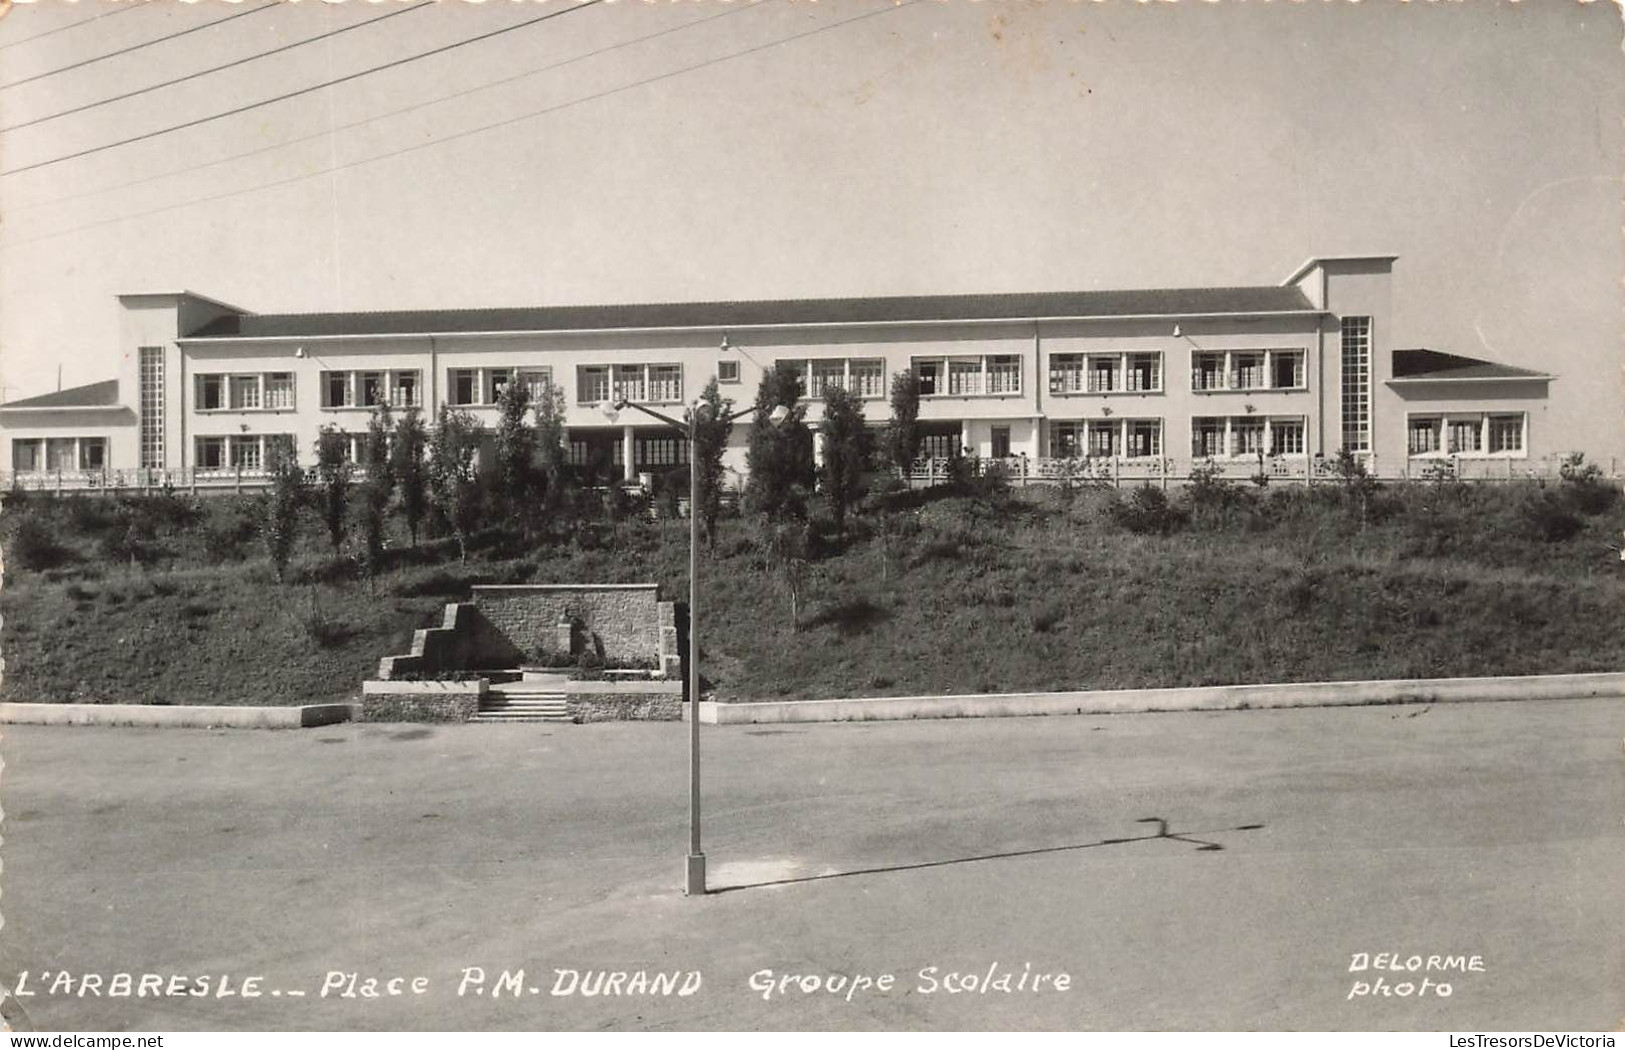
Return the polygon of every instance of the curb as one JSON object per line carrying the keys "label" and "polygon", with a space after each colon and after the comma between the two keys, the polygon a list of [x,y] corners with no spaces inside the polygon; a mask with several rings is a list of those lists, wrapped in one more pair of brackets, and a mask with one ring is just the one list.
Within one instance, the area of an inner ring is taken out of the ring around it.
{"label": "curb", "polygon": [[13,724],[187,728],[293,729],[326,725],[353,720],[354,711],[350,704],[331,704],[279,707],[191,706],[175,705],[14,703],[0,703],[0,723]]}
{"label": "curb", "polygon": [[699,715],[702,724],[744,724],[1034,716],[1373,705],[1625,697],[1625,672],[1553,675],[1331,682],[1060,692],[862,698],[829,700],[732,703],[701,701]]}

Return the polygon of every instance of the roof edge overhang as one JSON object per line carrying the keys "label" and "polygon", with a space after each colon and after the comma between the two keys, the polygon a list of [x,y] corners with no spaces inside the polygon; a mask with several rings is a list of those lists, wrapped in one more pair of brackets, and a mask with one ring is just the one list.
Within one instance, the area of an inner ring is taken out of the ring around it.
{"label": "roof edge overhang", "polygon": [[37,414],[60,413],[105,412],[109,413],[134,411],[129,406],[121,404],[103,405],[60,405],[48,406],[12,405],[0,404],[0,413],[22,413]]}
{"label": "roof edge overhang", "polygon": [[1388,385],[1399,384],[1437,383],[1444,382],[1448,383],[1521,382],[1548,382],[1556,379],[1556,375],[1545,373],[1531,373],[1526,375],[1476,376],[1422,375],[1391,378],[1385,381]]}
{"label": "roof edge overhang", "polygon": [[959,325],[982,326],[1165,320],[1316,318],[1327,316],[1329,311],[1311,308],[1303,310],[1227,312],[1176,312],[1126,315],[1068,315],[1060,316],[775,323],[548,329],[507,329],[472,331],[365,332],[297,335],[180,337],[176,344],[224,345],[238,343],[405,338],[447,338],[552,335],[612,335],[703,332],[728,333],[760,331],[864,329],[872,328],[945,327]]}
{"label": "roof edge overhang", "polygon": [[1282,282],[1282,286],[1289,286],[1297,282],[1316,266],[1324,263],[1374,260],[1392,262],[1399,258],[1399,254],[1374,253],[1376,254],[1355,254],[1312,256]]}
{"label": "roof edge overhang", "polygon": [[120,293],[115,297],[120,301],[139,299],[170,298],[189,298],[201,301],[241,315],[252,316],[254,312],[217,299],[188,290],[180,291]]}

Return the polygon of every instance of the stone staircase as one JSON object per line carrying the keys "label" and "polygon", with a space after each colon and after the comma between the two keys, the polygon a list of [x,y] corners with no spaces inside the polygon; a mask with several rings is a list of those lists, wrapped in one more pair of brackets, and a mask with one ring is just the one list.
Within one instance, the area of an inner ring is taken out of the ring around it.
{"label": "stone staircase", "polygon": [[526,671],[519,681],[492,684],[488,693],[481,701],[474,722],[571,722],[564,691],[566,676]]}

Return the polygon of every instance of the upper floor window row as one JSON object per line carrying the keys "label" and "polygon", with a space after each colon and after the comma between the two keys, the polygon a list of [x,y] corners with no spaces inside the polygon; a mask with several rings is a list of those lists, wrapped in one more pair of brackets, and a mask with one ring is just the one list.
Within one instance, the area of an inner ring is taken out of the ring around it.
{"label": "upper floor window row", "polygon": [[1022,359],[1020,355],[968,355],[937,358],[914,358],[913,365],[922,397],[951,396],[1006,396],[1022,394]]}
{"label": "upper floor window row", "polygon": [[216,411],[291,410],[296,407],[294,374],[290,372],[265,373],[200,373],[195,376],[195,405],[198,411]]}
{"label": "upper floor window row", "polygon": [[820,400],[830,388],[839,386],[862,399],[878,399],[886,396],[887,374],[884,359],[866,359],[823,358],[780,361],[781,366],[793,371],[799,378],[803,396]]}
{"label": "upper floor window row", "polygon": [[1075,353],[1051,355],[1049,367],[1050,392],[1054,394],[1159,392],[1163,389],[1162,372],[1162,356],[1160,352],[1114,352],[1110,353]]}
{"label": "upper floor window row", "polygon": [[1196,391],[1249,390],[1289,390],[1306,388],[1306,352],[1300,349],[1192,351],[1191,389]]}
{"label": "upper floor window row", "polygon": [[683,370],[680,364],[633,364],[629,365],[584,365],[577,368],[577,403],[585,405],[609,401],[622,401],[677,404],[683,401]]}
{"label": "upper floor window row", "polygon": [[323,371],[320,380],[323,408],[369,408],[386,405],[396,408],[422,407],[421,374],[419,370],[364,370],[360,371]]}
{"label": "upper floor window row", "polygon": [[515,367],[459,368],[448,371],[447,402],[455,406],[476,406],[497,404],[508,385],[517,381],[526,388],[529,400],[534,405],[553,383],[551,366],[525,368]]}

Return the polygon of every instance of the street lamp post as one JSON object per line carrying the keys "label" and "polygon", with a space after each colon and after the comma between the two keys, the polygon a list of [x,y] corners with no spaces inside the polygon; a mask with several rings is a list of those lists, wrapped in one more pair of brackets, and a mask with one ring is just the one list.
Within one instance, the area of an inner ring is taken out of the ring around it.
{"label": "street lamp post", "polygon": [[[622,410],[633,408],[684,433],[687,441],[690,470],[689,647],[688,717],[690,725],[690,784],[689,788],[690,834],[685,869],[685,896],[706,895],[706,861],[701,842],[701,802],[699,713],[700,691],[697,594],[699,534],[699,473],[696,437],[702,405],[693,406],[686,421],[681,421],[640,404],[623,399],[606,406],[606,415],[612,419]],[[753,406],[724,417],[723,422],[731,422],[757,411]],[[770,417],[776,425],[789,414],[782,405],[774,409]]]}

